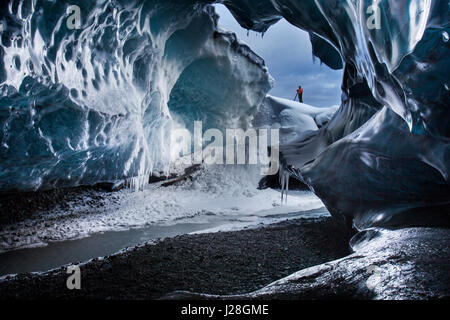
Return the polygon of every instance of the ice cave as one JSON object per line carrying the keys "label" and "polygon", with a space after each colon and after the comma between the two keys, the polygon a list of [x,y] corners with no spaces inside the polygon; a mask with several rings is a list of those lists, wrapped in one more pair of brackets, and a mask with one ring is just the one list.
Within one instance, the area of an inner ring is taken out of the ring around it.
{"label": "ice cave", "polygon": [[[237,198],[249,213],[256,207],[267,212],[276,205],[269,191],[257,195],[255,187],[261,179],[252,168],[206,168],[200,181],[190,180],[172,195],[187,198],[172,205],[170,213],[141,192],[158,175],[177,174],[179,159],[175,159],[168,143],[172,130],[183,128],[191,130],[194,121],[199,120],[208,128],[280,128],[280,169],[278,174],[283,192],[287,191],[289,181],[295,181],[310,192],[301,200],[305,210],[315,210],[316,196],[341,227],[354,235],[350,244],[357,258],[351,261],[339,260],[302,270],[257,291],[237,297],[327,298],[332,290],[322,285],[342,278],[342,285],[334,289],[341,297],[398,298],[449,297],[449,245],[450,182],[449,3],[445,0],[134,0],[64,1],[12,0],[0,9],[0,191],[3,198],[19,194],[37,194],[80,187],[106,185],[131,187],[133,192],[126,190],[126,208],[112,218],[106,214],[94,222],[83,213],[69,226],[53,227],[50,216],[42,215],[34,226],[0,227],[0,241],[5,252],[16,247],[57,240],[82,237],[109,230],[114,225],[126,230],[158,221],[166,214],[171,219],[198,218],[199,214],[190,202],[204,192],[215,193],[215,201],[203,202],[203,213],[213,206],[234,207],[232,200]],[[263,34],[283,19],[293,26],[309,33],[314,59],[334,70],[343,70],[340,107],[320,108],[306,106],[269,94],[275,80],[261,57],[233,33],[220,27],[217,4],[224,5],[243,29]],[[386,271],[374,293],[359,284],[367,281],[359,271],[374,264]],[[74,6],[80,10],[79,26],[68,23]],[[174,293],[168,298],[199,298],[201,293]],[[0,292],[9,288],[4,279],[0,281]],[[439,278],[441,282],[428,287],[423,284]],[[0,216],[7,216],[6,206],[0,207]],[[419,257],[412,262],[404,262],[411,256]],[[75,210],[70,204],[64,215]],[[189,208],[190,216],[178,207]],[[164,195],[157,189],[153,194]]]}

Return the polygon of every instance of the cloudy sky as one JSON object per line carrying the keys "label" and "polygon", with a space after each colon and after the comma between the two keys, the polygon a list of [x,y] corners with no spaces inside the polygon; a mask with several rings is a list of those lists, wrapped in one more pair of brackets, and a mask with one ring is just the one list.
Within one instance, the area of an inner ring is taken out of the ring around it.
{"label": "cloudy sky", "polygon": [[325,107],[340,105],[342,70],[336,71],[332,70],[325,65],[321,65],[319,60],[313,61],[310,41],[307,33],[289,24],[286,20],[282,20],[269,29],[263,39],[259,33],[251,32],[247,37],[247,30],[241,28],[224,5],[216,5],[216,10],[220,17],[219,23],[223,28],[236,33],[239,39],[247,44],[259,55],[265,60],[270,72],[277,82],[269,94],[289,99],[293,99],[299,84],[304,88],[304,102],[311,105]]}

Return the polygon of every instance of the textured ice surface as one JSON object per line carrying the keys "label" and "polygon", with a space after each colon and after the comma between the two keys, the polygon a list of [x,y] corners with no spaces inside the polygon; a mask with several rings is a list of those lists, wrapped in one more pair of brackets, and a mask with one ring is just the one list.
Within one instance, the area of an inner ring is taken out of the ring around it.
{"label": "textured ice surface", "polygon": [[235,35],[217,30],[217,17],[211,6],[196,5],[187,1],[82,1],[80,5],[83,20],[80,30],[69,30],[66,25],[68,3],[64,1],[25,1],[10,1],[9,6],[2,6],[0,13],[1,31],[0,70],[0,190],[33,190],[93,183],[148,175],[153,170],[165,169],[170,159],[169,140],[171,128],[191,125],[194,120],[203,120],[205,127],[222,128],[246,124],[246,116],[249,110],[258,106],[271,86],[271,79],[262,59],[257,56],[245,45],[238,42]]}
{"label": "textured ice surface", "polygon": [[[332,214],[345,220],[350,226],[353,222],[358,229],[376,225],[448,225],[448,215],[450,204],[450,192],[449,173],[450,166],[449,95],[449,75],[447,71],[450,61],[448,36],[449,28],[449,5],[447,1],[417,0],[393,1],[321,1],[267,0],[250,10],[246,10],[250,1],[236,0],[230,6],[241,25],[261,29],[261,23],[281,15],[293,24],[311,33],[314,51],[324,63],[336,68],[338,63],[333,52],[337,50],[344,62],[343,99],[341,107],[334,118],[322,130],[303,135],[281,147],[285,170],[309,185],[324,202]],[[369,28],[367,9],[373,5],[379,10],[380,28]],[[327,41],[317,41],[316,36]]]}
{"label": "textured ice surface", "polygon": [[287,144],[291,140],[295,139],[299,135],[308,135],[311,131],[315,131],[327,124],[338,110],[338,106],[327,108],[320,108],[297,102],[285,99],[267,95],[254,117],[252,125],[258,128],[265,128],[280,129],[280,139],[283,144]]}

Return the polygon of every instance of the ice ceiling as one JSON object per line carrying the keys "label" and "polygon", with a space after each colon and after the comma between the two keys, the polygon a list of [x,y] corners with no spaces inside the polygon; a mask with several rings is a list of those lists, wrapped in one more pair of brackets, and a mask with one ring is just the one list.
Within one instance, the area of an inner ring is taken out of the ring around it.
{"label": "ice ceiling", "polygon": [[[211,0],[96,1],[11,1],[0,9],[0,191],[44,189],[147,176],[156,168],[164,167],[169,162],[166,138],[174,126],[187,126],[190,121],[200,117],[209,126],[247,125],[249,115],[261,105],[273,82],[262,60],[232,34],[219,31]],[[303,181],[322,199],[332,214],[359,228],[375,225],[393,225],[446,223],[450,206],[449,46],[448,1],[444,0],[227,0],[223,2],[243,28],[263,32],[281,18],[310,33],[314,54],[332,68],[344,68],[342,106],[330,122],[312,135],[300,136],[282,146],[283,170]],[[68,29],[66,22],[68,5],[79,5],[82,18],[81,29]],[[379,15],[379,28],[368,28],[368,9],[371,5]]]}

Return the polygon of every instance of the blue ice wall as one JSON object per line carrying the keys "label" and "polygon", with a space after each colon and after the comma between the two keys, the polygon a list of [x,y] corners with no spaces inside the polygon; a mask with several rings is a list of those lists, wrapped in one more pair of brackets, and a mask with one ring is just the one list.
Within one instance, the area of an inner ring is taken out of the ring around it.
{"label": "blue ice wall", "polygon": [[[218,113],[209,102],[223,99],[224,93],[233,98],[220,102],[220,119],[225,122],[242,117],[258,106],[271,86],[271,80],[263,61],[231,34],[217,30],[217,17],[212,7],[183,1],[25,1],[13,1],[0,9],[1,36],[0,53],[0,191],[49,189],[55,187],[81,185],[123,179],[148,176],[154,170],[164,170],[170,159],[169,140],[174,121],[173,116],[177,116],[177,126],[187,126],[198,118],[196,114],[209,114],[211,119],[218,119]],[[66,23],[72,13],[67,10],[72,4],[80,8],[81,25],[79,29],[70,29]],[[212,77],[205,82],[208,72]]]}

